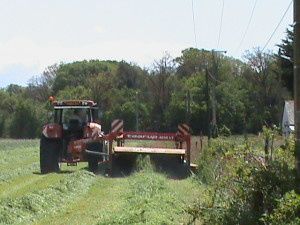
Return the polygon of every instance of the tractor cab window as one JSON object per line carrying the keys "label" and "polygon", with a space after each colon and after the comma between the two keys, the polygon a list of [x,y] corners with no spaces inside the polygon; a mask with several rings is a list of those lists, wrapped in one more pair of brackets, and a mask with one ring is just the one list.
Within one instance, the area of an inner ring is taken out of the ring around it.
{"label": "tractor cab window", "polygon": [[90,121],[90,110],[87,108],[64,108],[62,112],[62,122],[64,129],[68,129],[70,126],[74,126],[74,124],[81,127],[83,126]]}
{"label": "tractor cab window", "polygon": [[98,108],[96,107],[95,107],[91,109],[92,113],[92,118],[93,122],[100,124],[101,113],[100,112]]}
{"label": "tractor cab window", "polygon": [[58,123],[59,124],[61,120],[60,121],[61,115],[61,111],[63,110],[59,109],[55,109],[54,113],[54,117],[53,120],[54,118],[54,123]]}

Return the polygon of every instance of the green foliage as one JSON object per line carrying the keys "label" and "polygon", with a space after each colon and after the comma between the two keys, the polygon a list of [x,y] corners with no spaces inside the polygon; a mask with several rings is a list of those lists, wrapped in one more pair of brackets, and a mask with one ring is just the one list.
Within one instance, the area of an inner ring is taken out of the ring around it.
{"label": "green foliage", "polygon": [[0,115],[0,137],[4,137],[4,136],[5,126],[4,128],[5,124],[5,121],[2,115]]}
{"label": "green foliage", "polygon": [[85,61],[71,63],[67,64],[61,64],[56,72],[56,76],[53,85],[53,92],[56,93],[61,90],[67,87],[75,87],[81,85],[86,85],[89,78],[96,76],[101,73],[110,73],[116,70],[117,66],[117,61],[106,61],[92,60],[88,61],[84,60]]}
{"label": "green foliage", "polygon": [[176,58],[175,61],[179,64],[178,68],[178,72],[179,76],[184,77],[188,77],[195,73],[204,69],[207,67],[207,64],[211,57],[211,53],[209,51],[205,50],[204,49],[200,50],[193,48],[189,48],[182,51],[182,55],[181,56]]}
{"label": "green foliage", "polygon": [[290,93],[292,97],[294,93],[293,90],[294,90],[293,77],[293,41],[294,37],[293,28],[291,27],[286,30],[286,36],[278,46],[279,47],[278,54],[276,54],[277,63],[279,66],[279,70],[281,78],[283,84],[287,89]]}
{"label": "green foliage", "polygon": [[231,136],[231,132],[229,128],[225,125],[222,125],[224,126],[220,128],[219,133],[222,137],[223,136],[227,137]]}
{"label": "green foliage", "polygon": [[[200,181],[209,185],[212,191],[211,195],[211,199],[207,204],[195,209],[201,215],[205,218],[205,224],[263,224],[263,221],[273,221],[274,224],[278,224],[273,214],[280,211],[280,204],[277,203],[283,200],[285,193],[290,192],[294,187],[294,181],[293,148],[286,147],[285,149],[280,148],[276,149],[273,160],[266,161],[262,155],[263,151],[262,146],[256,150],[246,139],[244,144],[233,143],[227,140],[217,139],[212,144],[210,148],[205,149],[199,161],[199,171],[197,176]],[[298,209],[298,203],[293,203],[294,207],[287,209],[287,213],[294,212],[293,220],[298,221],[297,215],[295,209]],[[283,212],[280,216],[283,218],[290,215]]]}
{"label": "green foliage", "polygon": [[34,106],[32,101],[26,100],[19,100],[17,103],[14,114],[12,115],[12,119],[9,125],[9,135],[14,138],[32,138],[36,137],[37,133],[38,125],[38,121],[36,117],[36,114]]}
{"label": "green foliage", "polygon": [[18,85],[15,84],[11,84],[7,86],[6,90],[9,95],[15,95],[22,94],[24,90],[24,88]]}
{"label": "green foliage", "polygon": [[246,115],[245,119],[248,124],[247,129],[251,131],[257,131],[261,129],[263,125],[271,126],[273,124],[278,124],[278,115],[282,111],[283,101],[282,99],[286,97],[283,87],[279,81],[280,79],[278,73],[277,74],[278,68],[274,56],[268,53],[263,52],[259,49],[255,49],[251,52],[248,52],[245,57],[247,58],[250,71],[246,71],[244,75],[244,84],[247,91],[247,102],[248,100]]}
{"label": "green foliage", "polygon": [[245,129],[245,117],[247,110],[247,104],[251,104],[247,100],[247,89],[242,86],[240,78],[231,78],[230,82],[228,82],[221,84],[217,87],[217,95],[219,107],[218,106],[219,118],[219,127],[225,126],[231,131],[235,133],[242,133]]}
{"label": "green foliage", "polygon": [[74,87],[68,87],[58,92],[57,97],[59,99],[71,100],[78,99],[89,99],[90,94],[90,90],[87,88],[83,86],[78,86]]}
{"label": "green foliage", "polygon": [[234,144],[227,140],[219,139],[216,140],[214,139],[209,147],[204,148],[202,153],[198,161],[198,177],[202,183],[209,184],[213,184],[219,179],[222,174],[223,169],[224,165],[225,162],[223,160],[228,151],[235,148],[235,144]]}
{"label": "green foliage", "polygon": [[288,225],[293,225],[300,224],[300,216],[299,218],[300,212],[300,196],[293,191],[286,193],[283,198],[280,199],[277,207],[271,214],[267,215],[262,219],[265,224],[275,225],[276,224]]}
{"label": "green foliage", "polygon": [[138,66],[126,63],[125,61],[121,61],[118,66],[118,68],[116,72],[116,84],[118,88],[123,88],[125,87],[131,89],[139,89],[144,86],[145,81],[144,78],[144,71]]}
{"label": "green foliage", "polygon": [[[146,70],[132,63],[112,61],[88,60],[49,66],[40,77],[32,78],[29,82],[27,87],[21,87],[17,85],[9,85],[6,89],[0,90],[0,96],[2,100],[0,104],[0,136],[13,136],[11,123],[16,123],[16,115],[15,110],[20,101],[30,101],[33,105],[31,118],[37,120],[33,128],[36,132],[29,131],[27,136],[23,134],[15,136],[28,137],[38,136],[41,129],[35,128],[47,122],[46,116],[51,109],[46,103],[49,95],[54,95],[58,100],[69,99],[90,99],[96,101],[103,115],[102,124],[105,132],[109,131],[111,121],[117,118],[125,120],[127,130],[136,130],[136,120],[140,130],[173,132],[177,129],[177,125],[184,122],[188,123],[194,133],[208,134],[212,111],[213,93],[215,96],[218,128],[227,127],[233,135],[248,132],[259,133],[264,125],[280,124],[283,99],[288,96],[280,80],[280,76],[283,72],[281,62],[289,53],[291,41],[289,32],[287,39],[280,48],[285,50],[279,61],[274,55],[262,52],[258,48],[246,53],[244,62],[221,54],[217,52],[190,48],[183,50],[181,55],[174,59],[167,54],[155,62],[152,68]],[[25,126],[25,130],[32,128]]]}

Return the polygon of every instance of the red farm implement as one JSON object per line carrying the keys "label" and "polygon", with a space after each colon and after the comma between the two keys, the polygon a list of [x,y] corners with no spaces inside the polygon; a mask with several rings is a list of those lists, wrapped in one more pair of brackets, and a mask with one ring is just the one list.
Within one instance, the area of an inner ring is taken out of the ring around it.
{"label": "red farm implement", "polygon": [[[106,136],[109,143],[109,162],[111,166],[116,156],[125,155],[141,154],[156,155],[169,155],[177,158],[180,163],[187,165],[189,168],[191,164],[190,162],[191,140],[188,125],[184,124],[180,124],[176,133],[145,132],[124,131],[123,120],[115,120],[112,122],[111,133]],[[125,144],[127,140],[146,141],[174,142],[174,148],[150,147],[136,147],[126,146]]]}
{"label": "red farm implement", "polygon": [[[177,133],[140,132],[124,131],[123,120],[113,120],[112,125],[111,132],[106,135],[102,132],[98,117],[99,116],[97,104],[89,100],[76,100],[54,101],[52,97],[51,102],[54,110],[52,122],[43,126],[40,144],[40,163],[41,173],[59,172],[60,168],[60,163],[66,163],[70,166],[73,166],[80,162],[88,162],[89,170],[94,172],[98,171],[99,165],[102,163],[108,164],[110,171],[112,171],[114,162],[119,158],[141,154],[146,154],[152,156],[171,156],[183,164],[188,168],[190,167],[190,150],[191,146],[190,141],[189,127],[185,124],[179,124]],[[174,142],[173,148],[155,147],[136,147],[126,146],[127,140],[142,140],[168,142]]]}

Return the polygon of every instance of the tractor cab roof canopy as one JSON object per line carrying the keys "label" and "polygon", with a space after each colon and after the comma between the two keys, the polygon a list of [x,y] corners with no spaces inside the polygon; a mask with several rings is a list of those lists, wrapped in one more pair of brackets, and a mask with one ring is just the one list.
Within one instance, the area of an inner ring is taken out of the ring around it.
{"label": "tractor cab roof canopy", "polygon": [[86,108],[97,107],[97,103],[93,102],[95,101],[87,100],[63,100],[61,101],[53,101],[52,104],[54,107],[55,108]]}

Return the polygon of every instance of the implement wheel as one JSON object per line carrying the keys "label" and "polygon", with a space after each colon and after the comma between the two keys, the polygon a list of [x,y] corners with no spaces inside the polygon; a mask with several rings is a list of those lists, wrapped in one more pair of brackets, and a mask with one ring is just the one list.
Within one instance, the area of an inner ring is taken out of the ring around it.
{"label": "implement wheel", "polygon": [[59,157],[60,146],[60,141],[49,139],[43,136],[42,135],[40,142],[40,169],[42,174],[45,174],[53,172],[59,172],[59,163],[58,165]]}
{"label": "implement wheel", "polygon": [[[100,160],[101,162],[102,156],[98,156],[90,154],[91,155],[87,155],[88,166],[88,170],[94,173],[98,171],[99,166],[98,164]],[[87,149],[90,151],[97,152],[102,152],[103,150],[103,143],[95,142],[97,143],[90,143],[87,145]]]}
{"label": "implement wheel", "polygon": [[88,170],[94,173],[97,172],[98,168],[98,160],[97,158],[92,156],[88,156]]}

